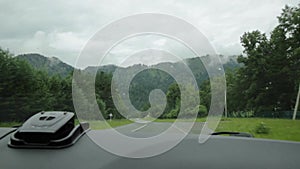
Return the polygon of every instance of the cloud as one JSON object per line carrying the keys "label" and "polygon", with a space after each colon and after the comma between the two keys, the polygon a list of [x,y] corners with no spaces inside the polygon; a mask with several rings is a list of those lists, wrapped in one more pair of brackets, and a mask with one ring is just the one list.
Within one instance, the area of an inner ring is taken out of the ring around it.
{"label": "cloud", "polygon": [[154,41],[153,44],[159,46],[164,46],[166,44],[167,40],[165,39],[161,39]]}
{"label": "cloud", "polygon": [[72,32],[56,32],[49,34],[51,41],[51,42],[49,45],[55,49],[60,50],[65,50],[79,52],[79,51],[84,44],[85,44],[85,40],[78,35]]}
{"label": "cloud", "polygon": [[[129,1],[123,0],[99,1],[95,0],[79,1],[61,1],[57,0],[49,1],[44,0],[38,1],[29,0],[25,1],[0,1],[0,17],[1,23],[0,32],[0,46],[4,48],[9,48],[13,53],[18,54],[30,52],[37,52],[49,56],[56,56],[66,62],[74,65],[75,61],[81,50],[91,37],[100,29],[107,24],[122,17],[138,13],[153,12],[163,13],[176,16],[184,19],[194,25],[205,35],[215,48],[218,53],[231,55],[232,54],[240,54],[242,49],[239,43],[239,38],[244,32],[258,29],[264,32],[269,32],[276,26],[277,22],[276,16],[280,15],[281,11],[285,4],[296,5],[298,0],[267,0],[263,1],[259,0],[191,0],[187,1],[179,0],[133,0]],[[168,40],[160,39],[152,39],[152,44],[162,47],[168,45]],[[135,50],[135,47],[123,46],[127,48],[122,50]]]}
{"label": "cloud", "polygon": [[[134,64],[144,64],[151,65],[156,64],[160,62],[165,62],[169,61],[171,62],[178,61],[179,58],[183,59],[193,57],[197,57],[191,50],[186,47],[180,42],[170,38],[166,37],[162,37],[158,35],[145,35],[143,36],[135,36],[128,39],[120,43],[110,50],[106,57],[103,60],[101,64],[103,65],[108,64],[116,64],[121,65],[125,67]],[[170,54],[176,56],[171,59]]]}

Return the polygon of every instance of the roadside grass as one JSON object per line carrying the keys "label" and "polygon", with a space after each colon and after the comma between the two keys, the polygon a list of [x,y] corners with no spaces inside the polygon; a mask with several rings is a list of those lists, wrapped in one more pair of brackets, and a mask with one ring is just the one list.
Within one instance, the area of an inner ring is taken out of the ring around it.
{"label": "roadside grass", "polygon": [[[90,125],[91,128],[95,130],[98,130],[112,128],[128,124],[132,123],[132,121],[125,119],[119,119],[117,120],[113,120],[111,121],[107,120],[107,123],[103,121],[97,121],[95,120],[91,121],[87,121]],[[19,122],[0,122],[0,127],[8,127],[19,126],[23,123]],[[76,118],[75,123],[75,125],[79,124],[79,122]]]}
{"label": "roadside grass", "polygon": [[[281,119],[259,118],[227,118],[220,122],[216,130],[217,131],[226,131],[247,132],[253,134],[255,138],[263,138],[280,140],[299,141],[300,141],[300,120]],[[256,127],[260,125],[262,123],[264,123],[266,127],[270,128],[270,132],[267,134],[257,134],[255,131]]]}
{"label": "roadside grass", "polygon": [[0,122],[0,127],[10,127],[19,126],[23,123],[19,122]]}

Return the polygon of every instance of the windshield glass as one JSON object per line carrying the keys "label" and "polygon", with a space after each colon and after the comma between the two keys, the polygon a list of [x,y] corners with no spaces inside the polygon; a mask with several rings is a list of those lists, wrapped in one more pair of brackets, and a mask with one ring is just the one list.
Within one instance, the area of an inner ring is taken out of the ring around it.
{"label": "windshield glass", "polygon": [[[170,128],[172,124],[178,121],[179,132],[199,135],[209,119],[218,118],[207,125],[210,129],[208,134],[219,132],[229,132],[224,135],[235,136],[230,132],[247,133],[256,138],[293,141],[300,141],[300,7],[295,0],[289,4],[283,1],[274,3],[269,1],[262,2],[257,6],[242,1],[227,5],[229,9],[221,8],[222,4],[216,7],[221,9],[209,11],[199,2],[188,2],[167,8],[162,7],[157,10],[153,6],[158,5],[156,1],[149,8],[157,13],[169,13],[156,19],[157,15],[142,15],[137,17],[149,17],[143,28],[147,30],[157,30],[157,34],[145,33],[134,33],[139,30],[134,27],[120,30],[113,25],[120,19],[120,23],[132,23],[136,17],[121,19],[125,16],[146,12],[135,9],[127,11],[105,14],[99,13],[105,6],[91,5],[89,10],[82,8],[83,4],[46,5],[39,2],[33,6],[24,2],[16,4],[9,1],[0,3],[2,25],[0,29],[0,127],[18,127],[31,116],[42,111],[63,111],[74,112],[77,116],[74,123],[78,124],[83,121],[89,121],[92,130],[103,130],[116,127],[118,131],[139,131],[154,136]],[[165,23],[164,17],[190,25],[201,32],[201,36],[194,36],[193,32],[184,32],[183,27],[165,30],[163,26],[151,27],[149,23]],[[110,46],[107,50],[94,51],[91,41]],[[188,40],[193,35],[195,39],[203,36],[209,45]],[[193,12],[180,12],[180,5]],[[203,45],[200,53],[194,48]],[[213,5],[208,3],[207,5],[210,10]],[[122,35],[121,39],[113,39]],[[102,28],[116,28],[107,30]],[[71,6],[70,9],[62,6]],[[187,124],[192,121],[192,126]]]}

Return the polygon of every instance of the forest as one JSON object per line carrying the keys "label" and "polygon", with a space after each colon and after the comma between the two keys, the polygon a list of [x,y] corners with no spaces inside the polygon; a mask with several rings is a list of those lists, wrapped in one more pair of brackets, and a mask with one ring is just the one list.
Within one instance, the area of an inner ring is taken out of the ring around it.
{"label": "forest", "polygon": [[[268,34],[257,30],[246,32],[240,37],[240,42],[243,48],[243,53],[237,59],[238,64],[234,66],[224,65],[225,69],[227,90],[226,89],[228,117],[260,117],[283,118],[291,118],[295,105],[300,82],[300,5],[295,7],[285,6],[278,18],[278,25]],[[73,71],[63,76],[58,74],[50,74],[45,70],[35,68],[28,62],[16,57],[7,50],[0,49],[0,122],[19,121],[23,121],[32,115],[40,111],[55,110],[70,111],[74,112],[72,97],[72,91]],[[158,70],[150,69],[139,74],[132,82],[130,89],[130,97],[134,106],[139,110],[144,111],[149,108],[148,96],[151,90],[158,88],[165,92],[167,99],[167,106],[163,113],[159,118],[176,118],[180,109],[180,91],[177,84],[165,73]],[[113,102],[111,94],[111,82],[113,74],[110,72],[98,71],[95,82],[97,102],[100,109],[105,118],[108,118],[108,114],[112,113],[115,118],[123,118],[116,109]],[[198,117],[204,117],[207,115],[210,104],[210,84],[207,78],[205,70],[202,70],[201,63],[189,60],[194,64],[188,64],[195,75],[198,85],[201,102],[198,108]],[[92,119],[96,117],[90,117],[87,111],[87,117]]]}

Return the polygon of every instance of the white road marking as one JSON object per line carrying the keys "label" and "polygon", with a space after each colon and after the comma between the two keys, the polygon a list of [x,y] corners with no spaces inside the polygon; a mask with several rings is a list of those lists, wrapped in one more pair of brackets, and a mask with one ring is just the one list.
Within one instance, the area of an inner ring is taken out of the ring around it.
{"label": "white road marking", "polygon": [[189,134],[180,128],[178,128],[175,124],[174,126],[175,128],[180,131],[186,134]]}
{"label": "white road marking", "polygon": [[142,126],[135,129],[131,130],[131,132],[135,132],[142,129],[148,125],[149,124],[146,124]]}

